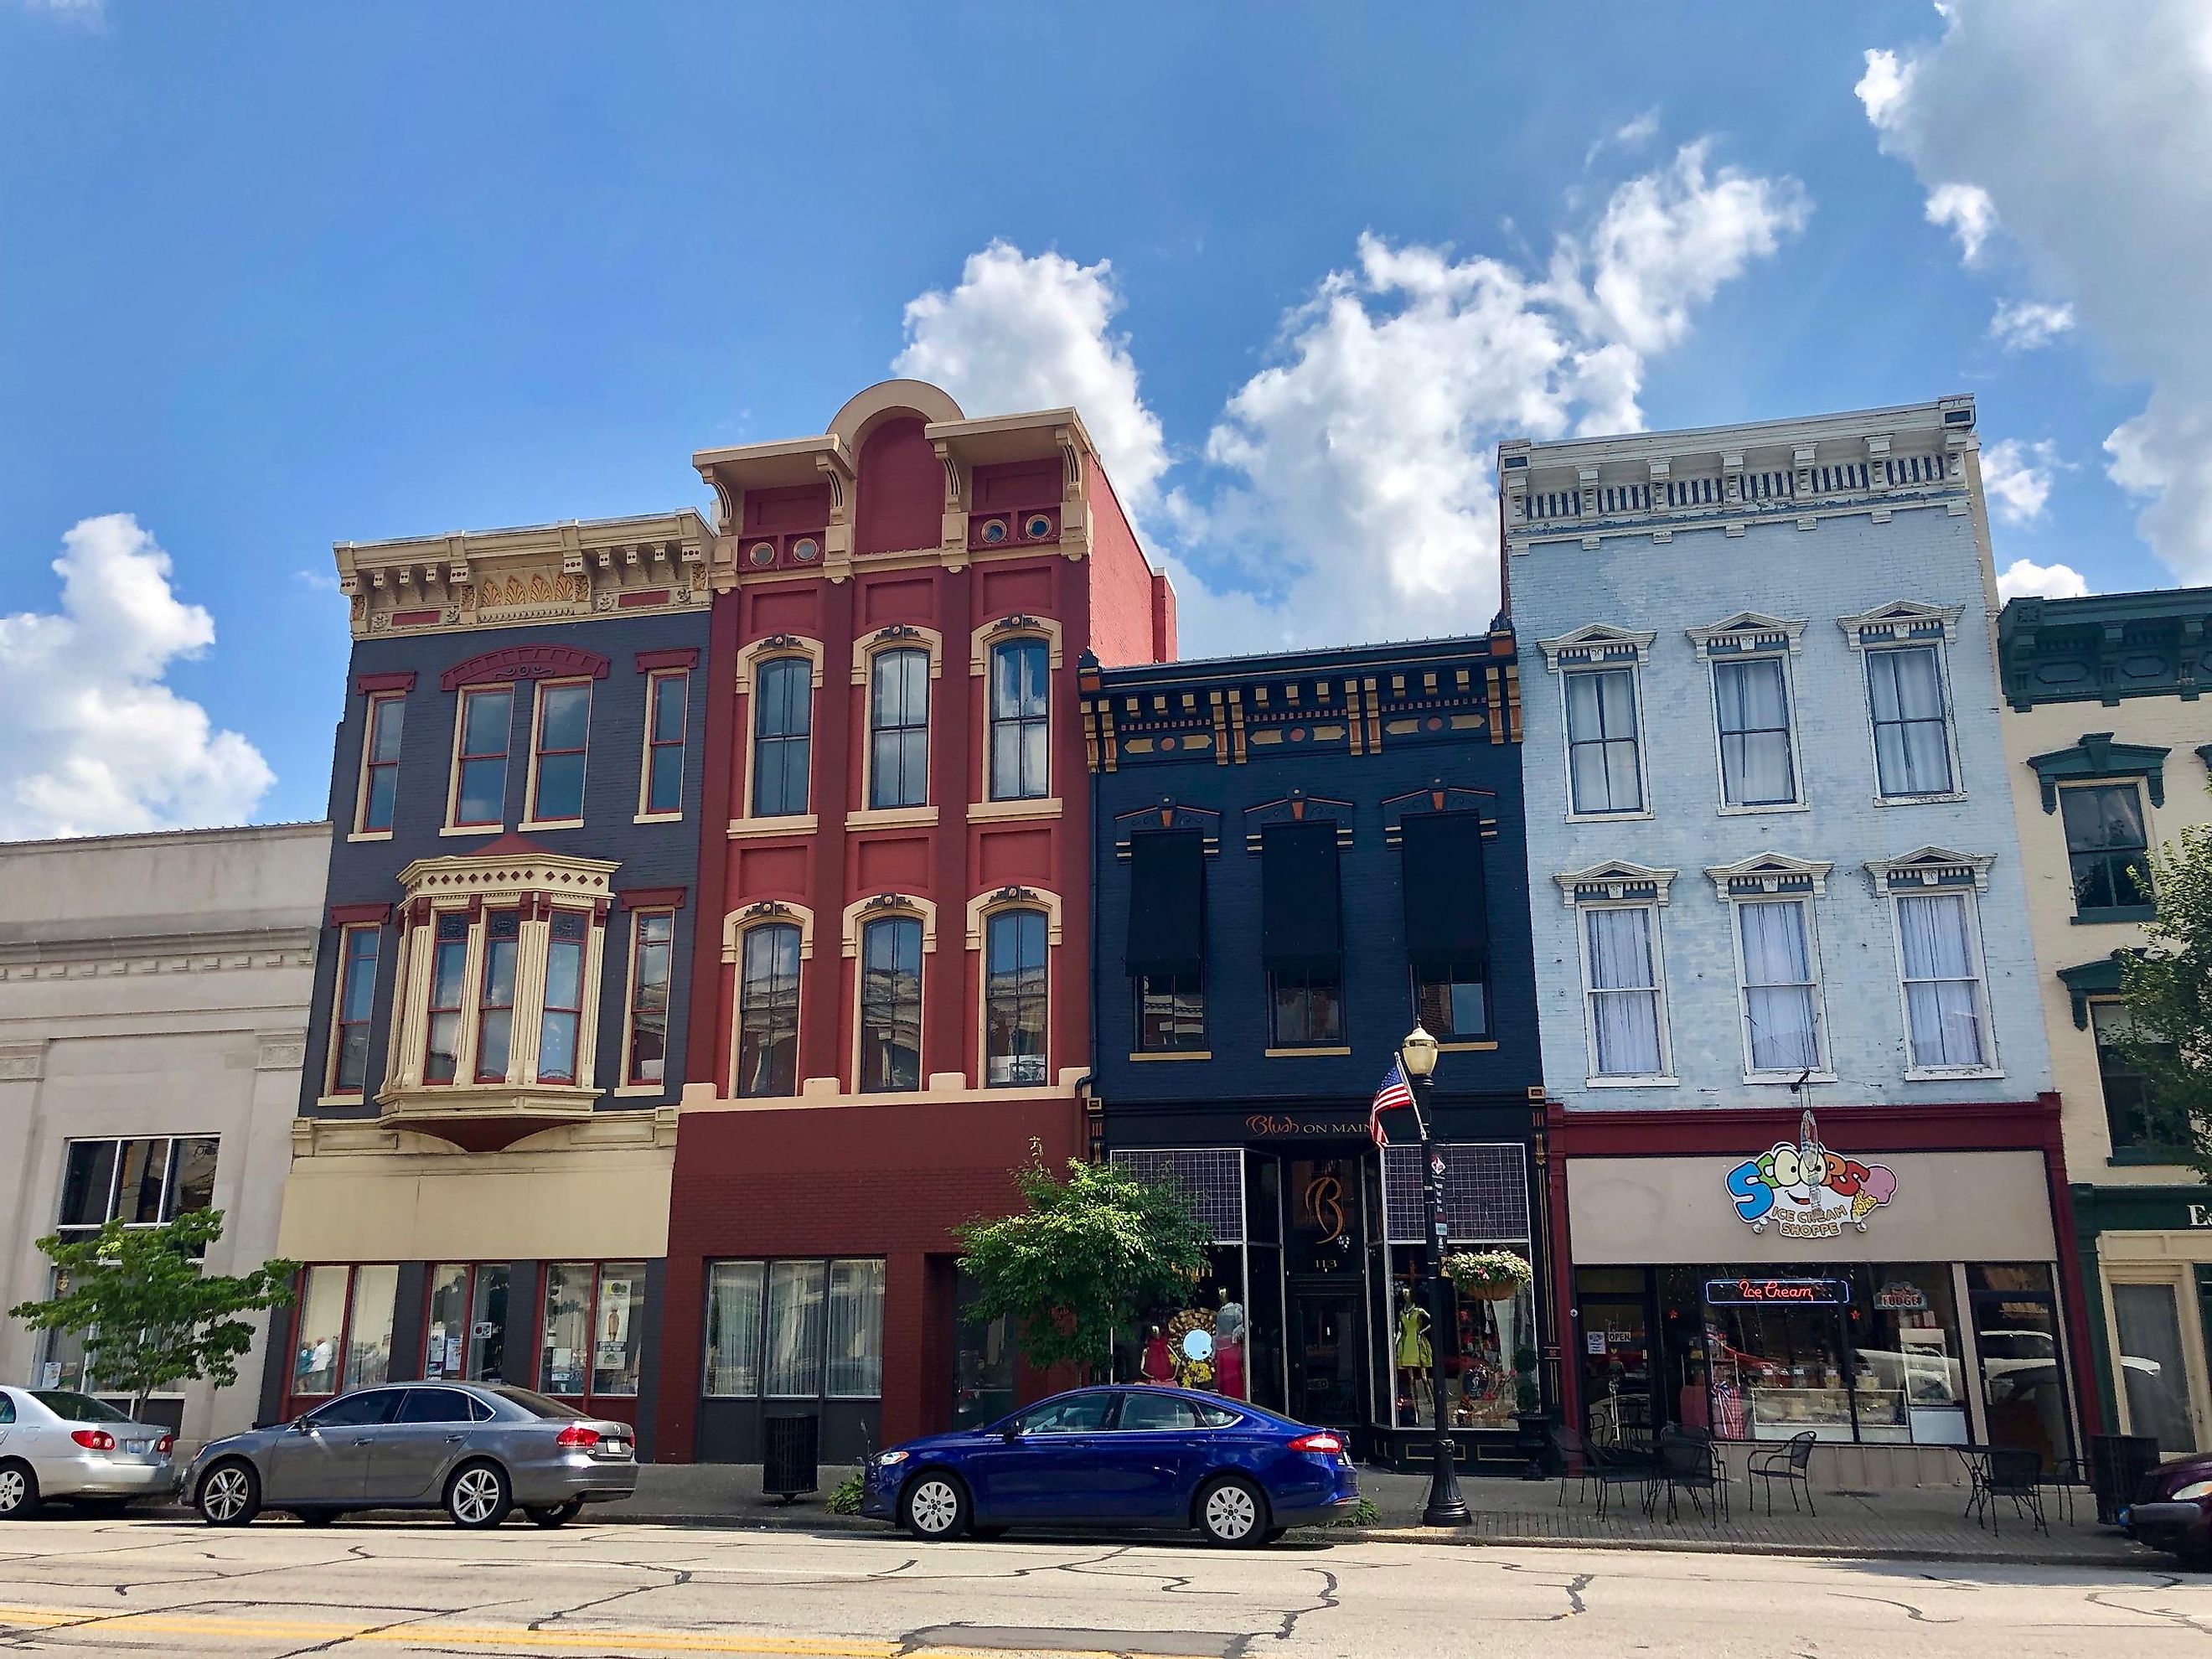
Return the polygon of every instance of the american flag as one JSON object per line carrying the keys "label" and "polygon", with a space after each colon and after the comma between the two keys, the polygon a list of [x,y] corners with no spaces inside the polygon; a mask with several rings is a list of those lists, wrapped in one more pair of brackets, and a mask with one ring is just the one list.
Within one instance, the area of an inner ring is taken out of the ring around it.
{"label": "american flag", "polygon": [[1371,1136],[1378,1148],[1388,1145],[1383,1125],[1383,1114],[1389,1110],[1414,1108],[1415,1102],[1399,1061],[1395,1060],[1381,1083],[1372,1102],[1370,1122]]}

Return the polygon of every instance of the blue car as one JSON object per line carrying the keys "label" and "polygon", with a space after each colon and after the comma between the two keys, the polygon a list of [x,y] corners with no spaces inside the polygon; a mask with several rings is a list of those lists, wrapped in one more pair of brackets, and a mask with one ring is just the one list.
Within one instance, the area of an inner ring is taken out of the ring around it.
{"label": "blue car", "polygon": [[1327,1522],[1350,1512],[1359,1499],[1354,1468],[1340,1436],[1212,1395],[1152,1386],[1088,1388],[1054,1396],[988,1426],[909,1440],[871,1457],[865,1468],[862,1514],[903,1524],[917,1538],[932,1541],[1036,1524],[1198,1529],[1211,1543],[1233,1547],[1267,1541],[1291,1526]]}

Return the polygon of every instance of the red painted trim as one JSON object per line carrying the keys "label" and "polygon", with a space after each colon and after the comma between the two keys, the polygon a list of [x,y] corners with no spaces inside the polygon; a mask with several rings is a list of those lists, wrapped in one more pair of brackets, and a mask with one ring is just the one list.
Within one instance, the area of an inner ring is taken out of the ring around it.
{"label": "red painted trim", "polygon": [[[1554,1102],[1548,1109],[1551,1145],[1555,1156],[1747,1156],[1796,1134],[1802,1109],[1793,1106],[1752,1109],[1683,1109],[1629,1112],[1569,1111]],[[2057,1097],[2046,1095],[2032,1101],[1893,1106],[1813,1105],[1826,1143],[1856,1152],[2045,1150],[2050,1135],[2057,1133]]]}
{"label": "red painted trim", "polygon": [[2072,1382],[2082,1435],[2103,1433],[2100,1393],[2094,1376],[2086,1294],[2081,1277],[2081,1260],[2073,1213],[2061,1126],[2061,1097],[2054,1091],[2039,1097],[2049,1104],[2044,1152],[2052,1214],[2071,1363]]}
{"label": "red painted trim", "polygon": [[665,669],[694,669],[697,666],[700,653],[696,647],[639,652],[635,654],[635,668],[641,672]]}
{"label": "red painted trim", "polygon": [[327,925],[333,927],[373,923],[388,926],[392,917],[392,906],[388,903],[363,903],[330,905],[327,914]]}
{"label": "red painted trim", "polygon": [[574,647],[554,645],[512,646],[468,659],[447,669],[441,677],[441,689],[450,693],[465,685],[572,677],[607,678],[610,664],[607,657]]}
{"label": "red painted trim", "polygon": [[355,691],[358,695],[382,692],[412,692],[418,678],[414,671],[359,674],[355,678]]}
{"label": "red painted trim", "polygon": [[684,885],[665,887],[630,889],[618,891],[615,896],[621,908],[626,910],[643,908],[680,908],[684,903],[688,890]]}
{"label": "red painted trim", "polygon": [[1571,1257],[1568,1203],[1568,1174],[1556,1124],[1560,1109],[1556,1103],[1550,1104],[1547,1136],[1547,1199],[1551,1218],[1549,1251],[1556,1307],[1553,1338],[1559,1355],[1558,1376],[1563,1418],[1566,1425],[1579,1431],[1582,1425],[1580,1395],[1583,1344]]}
{"label": "red painted trim", "polygon": [[650,605],[665,605],[670,598],[670,589],[645,590],[619,593],[617,601],[618,609],[641,608]]}
{"label": "red painted trim", "polygon": [[409,627],[426,625],[440,622],[442,612],[434,608],[392,612],[391,624],[396,627]]}
{"label": "red painted trim", "polygon": [[[732,815],[732,788],[734,752],[738,746],[735,695],[725,694],[710,675],[705,700],[700,842],[697,881],[711,915],[718,915],[725,904],[729,844],[722,828]],[[720,1030],[721,976],[720,927],[702,924],[695,929],[694,958],[690,980],[690,1011],[684,1054],[684,1081],[711,1082],[718,1076],[720,1046],[726,1040]],[[708,660],[726,665],[733,659],[737,647],[743,595],[737,590],[714,597],[709,616]]]}

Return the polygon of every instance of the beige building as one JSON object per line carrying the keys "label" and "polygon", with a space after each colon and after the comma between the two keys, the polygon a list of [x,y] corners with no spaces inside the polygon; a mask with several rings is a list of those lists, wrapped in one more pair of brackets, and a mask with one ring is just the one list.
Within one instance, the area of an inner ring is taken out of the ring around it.
{"label": "beige building", "polygon": [[2212,1448],[2212,1192],[2181,1162],[2146,1111],[2142,1084],[2113,1044],[2123,1022],[2118,953],[2137,946],[2155,906],[2144,884],[2151,850],[2212,819],[2212,708],[2200,696],[2212,673],[2212,588],[2011,601],[1999,617],[1998,652],[2006,709],[2004,725],[2055,1083],[2063,1100],[2063,1132],[2081,1277],[2106,1428],[2158,1437],[2163,1453]]}
{"label": "beige building", "polygon": [[[310,823],[0,845],[0,1309],[47,1295],[52,1279],[38,1237],[117,1217],[149,1224],[210,1204],[225,1213],[225,1233],[207,1257],[211,1272],[245,1272],[274,1255],[298,1095],[331,829]],[[228,1389],[198,1383],[149,1409],[192,1442],[251,1426],[262,1364],[258,1342]],[[34,1385],[75,1386],[85,1381],[77,1348],[0,1318],[0,1377]]]}

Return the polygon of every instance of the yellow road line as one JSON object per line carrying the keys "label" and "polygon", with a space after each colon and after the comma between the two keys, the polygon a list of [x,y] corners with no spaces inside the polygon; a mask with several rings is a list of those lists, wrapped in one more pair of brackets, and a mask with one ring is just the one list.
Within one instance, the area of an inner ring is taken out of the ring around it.
{"label": "yellow road line", "polygon": [[[640,1650],[647,1651],[786,1656],[789,1659],[891,1659],[903,1650],[901,1642],[872,1639],[827,1640],[797,1637],[736,1637],[677,1630],[560,1629],[533,1631],[517,1626],[470,1628],[423,1621],[381,1630],[354,1623],[262,1620],[180,1613],[103,1613],[98,1610],[0,1606],[0,1626],[50,1629],[95,1621],[100,1629],[121,1635],[157,1635],[408,1646],[422,1645],[589,1651]],[[1115,1650],[1019,1650],[1049,1659],[1107,1659]],[[1008,1659],[1008,1649],[979,1652],[932,1646],[931,1659]]]}

